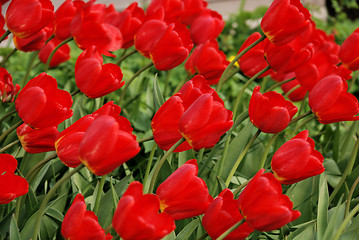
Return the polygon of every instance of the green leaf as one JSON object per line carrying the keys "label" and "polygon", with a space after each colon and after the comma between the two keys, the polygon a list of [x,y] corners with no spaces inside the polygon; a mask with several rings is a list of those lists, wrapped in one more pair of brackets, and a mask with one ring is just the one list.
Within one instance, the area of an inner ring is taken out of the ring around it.
{"label": "green leaf", "polygon": [[154,107],[154,111],[157,112],[157,111],[161,105],[165,102],[164,99],[164,98],[158,83],[158,79],[157,74],[154,79],[153,86],[153,95]]}
{"label": "green leaf", "polygon": [[20,235],[18,227],[16,222],[15,217],[13,214],[11,219],[10,226],[10,240],[20,240],[22,239]]}
{"label": "green leaf", "polygon": [[328,214],[329,196],[327,183],[326,176],[327,175],[324,174],[320,175],[319,188],[318,206],[317,217],[317,239],[320,240],[326,240],[326,239],[322,237],[324,236],[328,223]]}
{"label": "green leaf", "polygon": [[339,205],[329,210],[328,214],[329,216],[329,220],[323,239],[332,239],[343,221],[344,221],[344,218],[346,203],[342,203],[344,204],[337,204]]}
{"label": "green leaf", "polygon": [[296,230],[290,234],[288,236],[286,240],[315,240],[316,238],[315,225],[315,221],[304,224],[303,224]]}
{"label": "green leaf", "polygon": [[200,219],[195,219],[192,221],[183,228],[179,233],[176,238],[176,240],[187,240],[198,226],[200,223]]}
{"label": "green leaf", "polygon": [[173,231],[167,235],[160,240],[175,240],[176,238],[175,232]]}

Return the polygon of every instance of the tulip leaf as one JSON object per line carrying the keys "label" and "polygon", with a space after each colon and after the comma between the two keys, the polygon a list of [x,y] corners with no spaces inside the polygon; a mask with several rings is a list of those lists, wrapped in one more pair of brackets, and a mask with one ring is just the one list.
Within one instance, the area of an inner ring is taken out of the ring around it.
{"label": "tulip leaf", "polygon": [[176,238],[175,232],[173,231],[167,235],[160,240],[175,240]]}
{"label": "tulip leaf", "polygon": [[323,239],[332,239],[343,221],[344,221],[344,218],[346,203],[343,203],[329,210],[328,215],[329,215],[329,219],[328,223]]}
{"label": "tulip leaf", "polygon": [[19,230],[16,222],[15,217],[13,214],[11,219],[10,226],[10,240],[20,240],[23,238],[21,238]]}
{"label": "tulip leaf", "polygon": [[304,224],[303,224],[296,230],[290,234],[288,236],[286,240],[315,240],[316,238],[315,225],[315,221],[311,221],[313,222],[308,222]]}
{"label": "tulip leaf", "polygon": [[153,86],[153,95],[154,107],[154,111],[157,112],[157,111],[161,105],[165,102],[164,99],[162,92],[158,83],[158,79],[157,74],[154,79]]}
{"label": "tulip leaf", "polygon": [[200,219],[195,219],[192,221],[183,228],[179,233],[176,238],[176,240],[187,240],[198,226],[200,223]]}
{"label": "tulip leaf", "polygon": [[[357,240],[359,235],[359,215],[357,215],[352,221],[351,226],[350,224],[346,231],[342,234],[341,239],[350,240]],[[340,224],[340,222],[337,223]]]}
{"label": "tulip leaf", "polygon": [[323,237],[328,224],[328,216],[329,196],[327,182],[326,176],[327,175],[324,174],[320,175],[319,188],[318,206],[317,215],[317,239],[320,240],[326,240]]}

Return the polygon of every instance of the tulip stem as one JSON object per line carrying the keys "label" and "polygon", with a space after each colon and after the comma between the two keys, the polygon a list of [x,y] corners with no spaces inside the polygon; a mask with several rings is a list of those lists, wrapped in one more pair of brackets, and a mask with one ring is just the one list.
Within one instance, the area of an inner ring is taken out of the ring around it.
{"label": "tulip stem", "polygon": [[279,133],[273,134],[271,138],[267,144],[266,146],[260,162],[259,169],[260,169],[264,168],[265,162],[269,151],[271,146],[272,146],[278,136],[279,136],[280,132]]}
{"label": "tulip stem", "polygon": [[141,139],[138,140],[138,144],[139,143],[150,141],[154,139],[154,137],[152,136],[149,136],[145,137]]}
{"label": "tulip stem", "polygon": [[46,62],[46,63],[45,67],[44,72],[47,72],[49,68],[50,64],[51,61],[54,55],[58,49],[67,43],[73,40],[73,37],[69,37],[71,38],[68,38],[63,41],[56,46],[50,54]]}
{"label": "tulip stem", "polygon": [[137,51],[135,48],[134,50],[126,54],[126,50],[124,53],[116,62],[115,64],[118,65],[120,65],[123,60],[132,55],[138,52]]}
{"label": "tulip stem", "polygon": [[225,181],[226,186],[229,186],[230,182],[236,171],[239,165],[244,158],[249,149],[257,138],[261,132],[262,131],[258,129],[257,131],[250,140],[239,156],[236,161],[230,172],[228,177],[227,178],[226,183]]}
{"label": "tulip stem", "polygon": [[32,69],[36,58],[37,58],[39,51],[34,51],[31,55],[30,57],[26,71],[26,72],[20,83],[21,88],[22,88],[26,85],[27,81],[28,78]]}
{"label": "tulip stem", "polygon": [[1,149],[0,148],[0,153],[2,153],[8,149],[16,145],[20,142],[19,140],[15,140],[15,141],[7,145]]}
{"label": "tulip stem", "polygon": [[359,182],[359,177],[357,177],[351,188],[347,198],[346,210],[345,211],[344,217],[348,215],[349,214],[349,210],[353,194],[355,189]]}
{"label": "tulip stem", "polygon": [[11,33],[8,29],[0,38],[0,43]]}
{"label": "tulip stem", "polygon": [[[157,144],[154,144],[152,148],[149,156],[149,160],[148,160],[145,172],[144,181],[143,179],[143,184],[144,188],[146,188],[149,175],[151,167],[153,160],[153,158],[157,148]],[[148,191],[144,189],[144,192],[148,192]]]}
{"label": "tulip stem", "polygon": [[0,137],[0,143],[13,131],[24,122],[21,120],[15,124],[5,131]]}
{"label": "tulip stem", "polygon": [[113,227],[112,224],[112,222],[105,230],[105,234],[109,233]]}
{"label": "tulip stem", "polygon": [[359,210],[359,204],[357,204],[354,208],[348,215],[348,217],[347,215],[337,231],[333,239],[334,240],[338,240],[340,237],[342,233],[345,229],[347,225],[349,222]]}
{"label": "tulip stem", "polygon": [[46,209],[47,204],[60,186],[66,182],[68,180],[76,173],[80,171],[84,166],[85,165],[81,164],[80,165],[71,171],[66,173],[60,180],[55,183],[55,184],[49,191],[44,198],[41,204],[37,213],[34,229],[33,233],[32,240],[36,240],[38,236],[40,229],[40,228],[42,217]]}
{"label": "tulip stem", "polygon": [[80,94],[80,89],[76,88],[78,89],[75,90],[70,94],[72,97],[78,94],[79,92]]}
{"label": "tulip stem", "polygon": [[126,83],[121,93],[121,95],[120,99],[118,103],[118,105],[122,105],[121,104],[123,100],[127,90],[130,85],[136,77],[146,70],[153,66],[153,62],[151,60],[151,62],[136,72]]}
{"label": "tulip stem", "polygon": [[13,110],[7,113],[3,116],[0,118],[0,123],[8,117],[17,112],[16,110]]}
{"label": "tulip stem", "polygon": [[310,115],[311,113],[312,115],[312,111],[310,109],[309,111],[293,119],[289,122],[288,126],[296,122],[297,122],[303,118]]}
{"label": "tulip stem", "polygon": [[297,133],[301,127],[305,125],[309,122],[315,118],[315,116],[311,116],[311,117],[307,119],[297,126],[295,128],[291,133],[289,136],[289,139],[293,138],[295,133]]}
{"label": "tulip stem", "polygon": [[45,158],[39,162],[33,167],[30,170],[26,175],[25,177],[29,183],[31,183],[33,178],[35,177],[33,176],[32,176],[35,171],[36,173],[36,170],[40,168],[48,162],[53,159],[57,157],[57,155],[55,151],[54,153]]}
{"label": "tulip stem", "polygon": [[227,78],[227,76],[233,67],[234,65],[239,59],[241,57],[252,48],[265,39],[266,37],[267,36],[263,35],[261,37],[246,48],[239,53],[229,64],[221,76],[217,85],[216,91],[219,92],[224,82]]}
{"label": "tulip stem", "polygon": [[245,222],[244,218],[241,219],[241,220],[236,223],[222,234],[216,239],[218,240],[222,240],[232,232],[236,229],[242,224]]}
{"label": "tulip stem", "polygon": [[345,169],[339,182],[335,187],[329,198],[329,205],[331,202],[339,191],[346,178],[351,172],[353,168],[356,158],[359,147],[359,137],[356,141],[355,145],[351,154],[351,156]]}
{"label": "tulip stem", "polygon": [[104,185],[106,181],[106,175],[101,176],[101,179],[97,190],[95,202],[93,210],[93,211],[96,215],[98,212],[99,207],[102,194]]}
{"label": "tulip stem", "polygon": [[155,183],[160,170],[163,164],[170,154],[180,145],[186,140],[182,137],[179,141],[174,144],[163,156],[158,163],[155,169],[154,170],[153,176],[152,176],[148,193],[152,193],[153,192]]}
{"label": "tulip stem", "polygon": [[277,83],[273,85],[266,90],[266,92],[271,91],[280,86],[291,81],[295,79],[296,78],[290,78],[292,79],[285,80]]}
{"label": "tulip stem", "polygon": [[238,108],[238,106],[240,102],[242,96],[246,88],[261,75],[265,72],[271,68],[268,66],[267,66],[248,80],[241,88],[236,98],[232,110],[233,108],[233,116],[236,116]]}
{"label": "tulip stem", "polygon": [[15,47],[9,54],[5,56],[5,57],[1,63],[0,66],[3,67],[4,65],[8,60],[11,56],[17,52],[17,50]]}

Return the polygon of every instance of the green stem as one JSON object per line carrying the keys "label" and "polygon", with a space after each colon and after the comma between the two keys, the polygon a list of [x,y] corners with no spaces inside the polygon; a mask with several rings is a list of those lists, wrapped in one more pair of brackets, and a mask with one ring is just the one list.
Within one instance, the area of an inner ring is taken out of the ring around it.
{"label": "green stem", "polygon": [[45,158],[39,162],[33,167],[30,170],[26,175],[25,178],[30,183],[31,183],[33,178],[34,178],[36,174],[34,174],[37,170],[41,168],[48,162],[53,159],[57,157],[57,155],[55,151],[54,153]]}
{"label": "green stem", "polygon": [[235,224],[227,230],[216,239],[218,240],[222,240],[232,232],[236,229],[242,224],[243,224],[245,220],[244,219],[243,217],[242,219]]}
{"label": "green stem", "polygon": [[261,130],[258,129],[254,136],[252,137],[237,159],[228,176],[226,182],[225,181],[226,186],[229,186],[230,182],[236,171],[239,165],[244,158],[249,149],[252,145],[259,135],[261,131]]}
{"label": "green stem", "polygon": [[292,88],[287,92],[283,95],[285,96],[283,97],[288,98],[291,93],[293,93],[293,92],[301,87],[302,86],[298,85]]}
{"label": "green stem", "polygon": [[123,55],[124,56],[120,56],[122,57],[118,59],[115,64],[118,65],[120,65],[123,60],[132,55],[136,53],[137,51],[135,48],[134,50],[128,53]]}
{"label": "green stem", "polygon": [[13,131],[24,122],[21,120],[15,124],[5,131],[0,137],[0,143]]}
{"label": "green stem", "polygon": [[0,148],[0,153],[2,153],[8,149],[16,145],[21,141],[17,140],[7,145],[1,149]]}
{"label": "green stem", "polygon": [[205,239],[208,235],[209,234],[205,233],[201,235],[197,240],[201,240]]}
{"label": "green stem", "polygon": [[248,180],[243,183],[237,188],[236,189],[233,193],[233,196],[236,197],[242,189],[246,186],[247,186],[247,185],[250,181],[252,179],[250,179]]}
{"label": "green stem", "polygon": [[33,233],[32,240],[37,240],[40,230],[41,221],[45,211],[47,203],[48,203],[59,187],[63,184],[68,180],[76,173],[80,171],[84,166],[85,165],[81,164],[80,165],[71,171],[66,173],[60,180],[56,182],[56,183],[49,191],[44,198],[38,210],[37,214]]}
{"label": "green stem", "polygon": [[332,193],[329,198],[329,203],[331,203],[331,202],[339,191],[342,185],[345,181],[346,177],[350,174],[354,165],[356,157],[359,147],[359,138],[358,138],[351,154],[351,156],[345,169],[339,182],[335,187]]}
{"label": "green stem", "polygon": [[100,207],[100,202],[103,190],[104,185],[106,181],[106,176],[108,175],[103,175],[101,178],[100,183],[97,190],[96,198],[94,207],[93,211],[96,215],[98,213],[99,205]]}
{"label": "green stem", "polygon": [[186,140],[182,137],[179,141],[174,144],[164,155],[160,160],[155,169],[153,175],[151,179],[149,190],[148,192],[151,193],[153,192],[155,183],[160,170],[163,164],[170,154],[180,145]]}
{"label": "green stem", "polygon": [[153,66],[153,62],[151,62],[145,66],[135,73],[126,83],[121,94],[120,101],[119,99],[118,105],[121,105],[121,103],[123,100],[127,90],[130,85],[136,77],[146,70]]}
{"label": "green stem", "polygon": [[231,70],[234,65],[239,59],[241,57],[252,48],[265,39],[267,37],[264,35],[262,35],[258,40],[254,42],[242,51],[232,60],[224,71],[220,78],[218,83],[217,86],[216,91],[219,92],[224,82],[227,78],[227,76]]}
{"label": "green stem", "polygon": [[72,97],[78,94],[79,92],[80,94],[80,89],[76,88],[78,89],[75,90],[70,94]]}
{"label": "green stem", "polygon": [[3,60],[0,65],[2,68],[4,65],[8,60],[11,56],[17,52],[17,50],[15,47]]}
{"label": "green stem", "polygon": [[24,87],[27,82],[28,76],[29,78],[30,73],[33,68],[33,64],[34,64],[36,58],[37,58],[39,51],[34,51],[31,55],[29,60],[26,72],[20,83],[20,86],[23,87]]}
{"label": "green stem", "polygon": [[289,136],[289,139],[293,138],[295,133],[297,133],[299,130],[301,128],[309,122],[315,118],[314,114],[313,116],[309,117],[309,118],[302,122],[300,123],[302,124],[297,125],[294,130],[293,130]]}
{"label": "green stem", "polygon": [[47,60],[45,67],[44,72],[47,72],[49,68],[50,64],[51,61],[54,55],[58,49],[67,43],[73,40],[73,37],[69,37],[71,38],[66,39],[57,45],[50,54]]}
{"label": "green stem", "polygon": [[309,111],[293,119],[289,122],[288,126],[292,124],[297,122],[303,118],[310,115],[311,113],[312,115],[312,111]]}
{"label": "green stem", "polygon": [[240,102],[242,96],[246,88],[261,75],[265,72],[271,68],[268,65],[267,67],[263,69],[259,72],[256,74],[245,83],[241,88],[235,100],[235,102],[233,106],[233,116],[236,116],[238,108],[238,106]]}
{"label": "green stem", "polygon": [[0,119],[0,123],[8,117],[17,112],[18,111],[14,110],[12,111],[11,111],[7,113],[2,117]]}
{"label": "green stem", "polygon": [[200,163],[202,161],[204,152],[205,150],[205,148],[203,148],[199,150],[197,158],[197,162]]}
{"label": "green stem", "polygon": [[273,134],[271,138],[267,144],[263,154],[260,162],[259,169],[265,168],[264,167],[264,165],[269,151],[271,147],[275,141],[278,136],[279,136],[280,132],[279,133]]}
{"label": "green stem", "polygon": [[8,29],[0,38],[0,43],[11,33]]}
{"label": "green stem", "polygon": [[138,140],[138,143],[146,142],[154,139],[154,137],[152,136],[147,136],[149,137],[145,137],[143,138]]}
{"label": "green stem", "polygon": [[285,80],[277,83],[273,85],[269,88],[266,90],[266,92],[271,91],[280,86],[291,81],[295,79],[296,78],[290,78],[292,79]]}
{"label": "green stem", "polygon": [[181,81],[177,86],[173,92],[172,96],[173,95],[179,91],[184,84],[198,74],[196,73],[192,75],[187,75],[187,77],[185,79],[181,80]]}
{"label": "green stem", "polygon": [[347,215],[337,231],[333,239],[334,240],[339,240],[340,236],[345,229],[347,225],[349,222],[359,210],[359,204],[357,205],[356,205],[354,209],[348,214],[348,217]]}
{"label": "green stem", "polygon": [[357,177],[351,188],[347,198],[346,210],[345,211],[344,217],[348,215],[349,214],[349,210],[353,194],[355,189],[359,182],[359,177]]}
{"label": "green stem", "polygon": [[[149,156],[149,160],[148,160],[145,172],[145,174],[143,182],[143,186],[147,186],[146,184],[148,180],[149,175],[153,160],[153,158],[157,148],[157,146],[155,143],[152,148]],[[146,190],[143,191],[147,192]]]}

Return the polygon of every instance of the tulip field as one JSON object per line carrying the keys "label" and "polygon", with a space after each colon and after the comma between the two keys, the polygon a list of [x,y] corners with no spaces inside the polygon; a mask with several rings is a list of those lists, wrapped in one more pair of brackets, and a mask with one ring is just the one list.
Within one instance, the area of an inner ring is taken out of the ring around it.
{"label": "tulip field", "polygon": [[[238,12],[226,20],[204,0],[150,0],[147,4],[134,2],[122,10],[95,0],[66,0],[56,9],[50,0],[1,0],[4,15],[0,18],[0,240],[51,240],[56,239],[79,240],[204,240],[208,239],[247,240],[267,239],[280,240],[359,240],[359,164],[357,155],[359,147],[359,83],[359,20],[351,19],[343,13],[325,20],[314,17],[315,8],[298,0],[275,0],[268,6],[262,6],[251,12],[243,10],[244,0]],[[341,6],[335,5],[338,13]]]}

